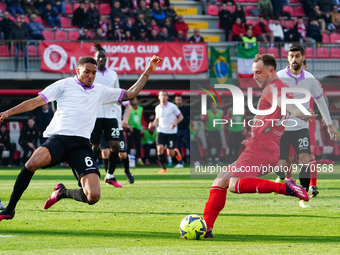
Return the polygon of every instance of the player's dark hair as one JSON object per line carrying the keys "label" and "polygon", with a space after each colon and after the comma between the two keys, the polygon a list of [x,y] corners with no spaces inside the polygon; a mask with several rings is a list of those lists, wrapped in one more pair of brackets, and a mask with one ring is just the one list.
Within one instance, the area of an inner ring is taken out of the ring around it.
{"label": "player's dark hair", "polygon": [[105,49],[103,48],[102,47],[100,43],[98,42],[94,42],[95,52],[95,53],[100,51],[104,51],[106,53]]}
{"label": "player's dark hair", "polygon": [[166,94],[168,97],[168,92],[167,91],[163,89],[164,90],[159,91],[158,95],[160,95],[161,92],[162,94],[162,92]]}
{"label": "player's dark hair", "polygon": [[97,63],[95,59],[91,57],[87,56],[80,58],[78,62],[78,67],[85,65],[86,63],[90,63],[96,65],[97,65]]}
{"label": "player's dark hair", "polygon": [[277,64],[274,54],[256,54],[255,58],[253,62],[255,63],[261,61],[262,59],[263,64],[266,66],[271,66],[276,72]]}
{"label": "player's dark hair", "polygon": [[306,66],[307,65],[306,58],[303,62],[303,65]]}
{"label": "player's dark hair", "polygon": [[288,52],[295,52],[300,51],[302,56],[304,56],[304,48],[300,45],[294,44],[296,45],[292,45],[288,50]]}

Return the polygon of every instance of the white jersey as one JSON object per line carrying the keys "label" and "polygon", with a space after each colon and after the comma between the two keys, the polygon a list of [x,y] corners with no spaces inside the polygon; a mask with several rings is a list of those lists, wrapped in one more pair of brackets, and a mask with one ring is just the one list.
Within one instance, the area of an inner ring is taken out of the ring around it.
{"label": "white jersey", "polygon": [[[106,68],[104,72],[101,71],[97,69],[97,73],[95,78],[94,83],[99,83],[106,86],[110,88],[120,88],[119,83],[118,76],[116,72],[107,68]],[[115,112],[117,108],[112,104],[107,104],[101,106],[98,112],[97,118],[117,118],[116,113],[117,112]]]}
{"label": "white jersey", "polygon": [[[114,105],[116,108],[117,117],[115,118],[117,118],[119,130],[123,130],[122,123],[122,106],[119,104],[114,104]],[[130,101],[123,101],[122,104],[123,105],[126,107],[127,106],[130,104]]]}
{"label": "white jersey", "polygon": [[[286,84],[290,87],[295,88],[303,88],[310,91],[311,95],[314,99],[318,99],[323,96],[323,92],[314,76],[310,73],[304,70],[302,72],[299,76],[293,75],[289,70],[289,65],[287,68],[282,70],[277,73],[280,79]],[[291,114],[289,118],[296,121],[297,125],[293,127],[287,125],[285,129],[287,131],[294,131],[309,128],[309,123],[298,118]],[[293,92],[293,97],[297,99],[304,98],[305,94],[301,93],[297,93]],[[306,109],[310,108],[310,101],[302,104]]]}
{"label": "white jersey", "polygon": [[77,76],[57,81],[44,89],[44,90],[38,94],[47,102],[57,101],[57,109],[50,123],[43,134],[45,138],[54,135],[79,136],[89,139],[92,131],[94,127],[98,111],[103,103],[116,103],[121,101],[124,95],[124,90],[109,88],[103,85],[94,83],[90,88],[86,87],[78,80]]}
{"label": "white jersey", "polygon": [[167,102],[164,107],[160,105],[155,106],[155,112],[156,114],[155,118],[158,119],[158,125],[157,130],[158,134],[159,132],[167,134],[176,134],[177,132],[177,125],[175,128],[171,128],[171,123],[176,123],[178,117],[181,113],[178,107],[174,104],[170,102]]}

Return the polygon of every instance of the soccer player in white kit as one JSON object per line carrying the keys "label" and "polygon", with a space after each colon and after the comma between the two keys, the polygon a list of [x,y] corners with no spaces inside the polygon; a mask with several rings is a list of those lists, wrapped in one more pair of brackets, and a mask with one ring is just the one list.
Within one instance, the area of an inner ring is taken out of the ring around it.
{"label": "soccer player in white kit", "polygon": [[[106,104],[101,106],[97,116],[96,123],[91,135],[92,148],[94,152],[95,160],[97,159],[100,153],[100,143],[103,134],[104,138],[109,144],[110,149],[108,158],[105,157],[107,154],[104,147],[104,152],[102,153],[104,166],[108,170],[104,182],[118,188],[123,187],[117,181],[114,175],[118,160],[120,139],[120,127],[118,121],[121,126],[121,105],[115,104]],[[106,67],[107,57],[106,51],[101,46],[98,42],[94,44],[95,50],[95,59],[97,62],[98,67],[96,77],[94,82],[104,85],[111,88],[120,88],[119,83],[118,76],[116,72]],[[130,172],[129,177],[132,176]]]}
{"label": "soccer player in white kit", "polygon": [[146,69],[136,83],[127,90],[109,88],[100,84],[94,83],[97,70],[97,61],[91,57],[84,57],[79,60],[76,72],[76,76],[60,80],[46,87],[37,97],[27,100],[12,108],[0,113],[0,124],[9,117],[24,112],[31,111],[40,106],[48,102],[57,101],[58,107],[50,124],[46,129],[44,133],[44,137],[49,137],[47,141],[35,151],[22,169],[16,180],[10,200],[5,210],[0,212],[0,221],[4,219],[10,220],[14,217],[16,204],[28,186],[33,175],[36,170],[43,167],[50,167],[65,161],[70,165],[81,189],[66,189],[63,184],[58,183],[51,195],[45,202],[44,209],[47,209],[63,198],[71,198],[78,201],[90,204],[94,204],[100,200],[100,174],[94,158],[89,139],[94,126],[98,111],[101,105],[106,103],[119,102],[134,99],[145,85],[150,75],[156,68],[162,59],[154,55],[150,60]]}
{"label": "soccer player in white kit", "polygon": [[[293,88],[303,88],[309,91],[314,99],[327,126],[329,134],[332,139],[339,139],[339,134],[332,122],[330,114],[325,100],[323,96],[323,92],[314,76],[310,73],[304,70],[303,69],[303,61],[305,60],[304,49],[299,45],[292,45],[288,51],[288,56],[289,66],[278,72],[278,75],[281,80],[289,86]],[[299,165],[304,164],[300,169],[300,184],[308,191],[310,180],[309,155],[310,155],[310,144],[309,127],[308,123],[299,119],[292,115],[288,118],[295,121],[296,125],[294,126],[287,126],[284,133],[281,138],[280,143],[280,159],[278,165],[280,167],[285,166],[288,160],[289,155],[290,145],[292,144],[298,157],[298,161]],[[302,93],[294,93],[294,99],[304,98],[306,96]],[[305,201],[299,200],[299,205],[302,207],[308,207]],[[305,108],[309,108],[310,101],[303,104]]]}
{"label": "soccer player in white kit", "polygon": [[154,121],[149,123],[149,128],[157,126],[157,136],[156,140],[157,150],[157,154],[161,164],[162,168],[158,173],[167,173],[166,166],[166,158],[164,154],[165,146],[167,146],[167,155],[172,157],[176,157],[177,161],[181,162],[182,158],[181,154],[177,148],[175,148],[177,137],[177,125],[183,120],[183,116],[181,112],[176,105],[168,101],[168,94],[166,90],[161,90],[158,95],[158,97],[160,104],[156,106],[155,111],[156,115]]}

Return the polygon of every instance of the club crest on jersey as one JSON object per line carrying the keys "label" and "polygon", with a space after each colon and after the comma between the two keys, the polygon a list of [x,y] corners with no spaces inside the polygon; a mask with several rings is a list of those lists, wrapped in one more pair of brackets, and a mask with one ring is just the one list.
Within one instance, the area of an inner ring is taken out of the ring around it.
{"label": "club crest on jersey", "polygon": [[199,70],[203,62],[204,56],[204,47],[203,45],[199,45],[191,44],[189,45],[184,45],[182,49],[183,51],[184,59],[187,67],[189,68],[191,72],[195,72]]}

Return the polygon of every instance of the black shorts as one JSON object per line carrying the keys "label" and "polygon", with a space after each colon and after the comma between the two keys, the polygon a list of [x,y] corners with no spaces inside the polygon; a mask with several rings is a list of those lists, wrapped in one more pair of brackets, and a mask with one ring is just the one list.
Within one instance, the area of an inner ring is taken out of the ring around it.
{"label": "black shorts", "polygon": [[175,147],[176,142],[177,138],[177,134],[169,134],[161,133],[161,132],[157,134],[156,140],[156,144],[159,145],[166,145],[168,149],[174,149]]}
{"label": "black shorts", "polygon": [[67,162],[72,169],[74,175],[78,181],[78,184],[81,188],[80,179],[86,175],[92,173],[97,173],[100,178],[100,173],[97,165],[95,161],[92,149],[88,139],[82,137],[72,136],[54,135],[47,140],[42,146],[47,148],[49,150],[51,157],[51,163],[43,168],[51,167],[55,165],[59,164],[63,162]]}
{"label": "black shorts", "polygon": [[124,132],[123,130],[120,130],[119,145],[119,152],[126,152],[127,150],[127,145],[125,137]]}
{"label": "black shorts", "polygon": [[309,129],[300,129],[302,130],[292,131],[285,131],[281,138],[280,143],[280,159],[288,161],[289,157],[290,145],[292,144],[294,148],[297,155],[301,154],[302,153],[309,153],[310,155],[310,138]]}
{"label": "black shorts", "polygon": [[110,147],[109,142],[106,140],[105,139],[103,134],[102,133],[100,145],[101,150],[105,149],[109,149]]}
{"label": "black shorts", "polygon": [[118,123],[117,119],[97,118],[96,121],[95,126],[92,132],[91,137],[91,143],[98,144],[100,143],[102,133],[104,133],[104,137],[106,141],[113,140],[119,140],[119,130]]}

